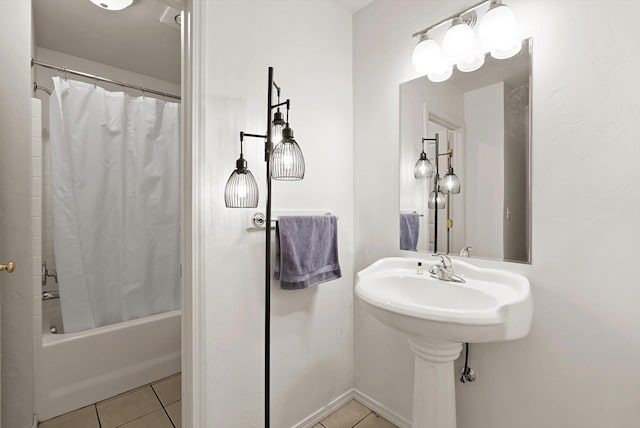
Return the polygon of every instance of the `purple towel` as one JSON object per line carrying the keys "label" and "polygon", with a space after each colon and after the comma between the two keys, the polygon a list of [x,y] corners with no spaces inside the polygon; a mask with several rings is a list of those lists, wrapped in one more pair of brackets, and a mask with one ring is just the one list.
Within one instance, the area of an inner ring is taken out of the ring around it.
{"label": "purple towel", "polygon": [[419,236],[419,215],[416,213],[401,214],[400,215],[400,249],[403,250],[417,251],[417,247]]}
{"label": "purple towel", "polygon": [[273,279],[280,280],[282,289],[292,290],[304,288],[341,277],[341,271],[338,258],[337,231],[337,220],[335,216],[325,215],[321,216],[280,216],[276,228],[276,260]]}

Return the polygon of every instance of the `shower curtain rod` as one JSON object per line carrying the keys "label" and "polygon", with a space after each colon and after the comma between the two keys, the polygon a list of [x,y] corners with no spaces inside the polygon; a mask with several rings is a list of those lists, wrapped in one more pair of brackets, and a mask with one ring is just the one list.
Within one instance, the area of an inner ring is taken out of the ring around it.
{"label": "shower curtain rod", "polygon": [[178,100],[181,100],[181,97],[176,95],[170,94],[166,92],[153,90],[140,86],[101,77],[100,76],[69,69],[68,68],[36,61],[32,57],[31,63],[32,68],[35,65],[59,71],[65,74],[71,74],[102,82],[114,84],[127,88],[135,89],[141,91],[143,94],[148,93]]}

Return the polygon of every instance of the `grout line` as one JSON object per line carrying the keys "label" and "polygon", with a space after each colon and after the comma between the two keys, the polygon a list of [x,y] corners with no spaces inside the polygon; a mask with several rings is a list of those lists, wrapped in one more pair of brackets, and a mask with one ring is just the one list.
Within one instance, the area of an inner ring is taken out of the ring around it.
{"label": "grout line", "polygon": [[369,409],[369,413],[367,414],[352,426],[352,428],[357,428],[355,427],[359,424],[371,414],[374,412]]}
{"label": "grout line", "polygon": [[168,413],[165,406],[160,399],[152,384],[148,384],[150,385],[153,392],[160,403],[163,411],[173,427],[176,428],[176,426]]}
{"label": "grout line", "polygon": [[100,416],[97,409],[97,405],[94,403],[93,405],[96,415],[98,422],[99,428],[102,428],[102,424],[100,418]]}

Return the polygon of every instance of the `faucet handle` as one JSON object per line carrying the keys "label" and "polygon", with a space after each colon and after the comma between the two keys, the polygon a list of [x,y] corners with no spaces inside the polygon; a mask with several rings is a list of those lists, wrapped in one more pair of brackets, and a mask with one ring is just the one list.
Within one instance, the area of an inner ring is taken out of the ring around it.
{"label": "faucet handle", "polygon": [[448,256],[444,254],[436,254],[440,259],[441,262],[443,266],[444,267],[448,269],[449,268],[452,266],[452,262],[449,256]]}
{"label": "faucet handle", "polygon": [[468,246],[466,247],[464,247],[460,252],[460,256],[463,257],[470,257],[470,250],[474,247]]}

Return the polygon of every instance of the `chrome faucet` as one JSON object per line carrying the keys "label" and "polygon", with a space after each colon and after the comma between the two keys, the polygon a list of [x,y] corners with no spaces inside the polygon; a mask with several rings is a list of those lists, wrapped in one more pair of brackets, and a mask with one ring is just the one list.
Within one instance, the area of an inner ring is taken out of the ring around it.
{"label": "chrome faucet", "polygon": [[454,282],[463,283],[466,281],[464,279],[454,274],[452,262],[450,258],[446,255],[438,254],[433,255],[440,257],[441,264],[435,264],[429,268],[429,272],[431,277],[440,280]]}

